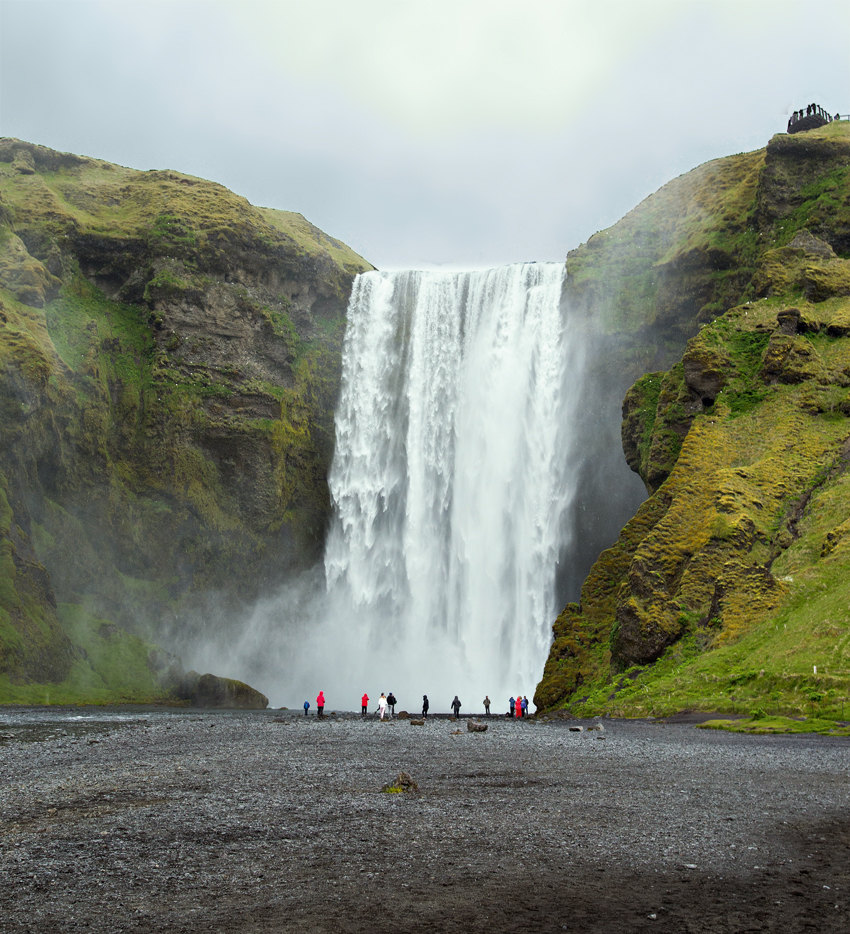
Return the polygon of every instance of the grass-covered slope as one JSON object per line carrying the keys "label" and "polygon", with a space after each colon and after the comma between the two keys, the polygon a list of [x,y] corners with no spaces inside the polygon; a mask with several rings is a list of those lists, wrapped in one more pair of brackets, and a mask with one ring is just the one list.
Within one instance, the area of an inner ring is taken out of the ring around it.
{"label": "grass-covered slope", "polygon": [[[732,298],[727,307],[713,299],[698,311],[705,323],[673,368],[646,374],[629,390],[624,404],[623,441],[629,463],[640,472],[651,495],[613,545],[599,556],[583,585],[580,602],[567,605],[554,627],[555,640],[534,700],[542,708],[564,707],[572,713],[638,716],[688,709],[850,718],[850,572],[850,158],[850,124],[838,123],[794,137],[777,136],[759,157],[745,157],[758,169],[744,199],[741,185],[692,189],[691,198],[713,205],[713,217],[731,219],[732,233],[708,233],[697,225],[694,236],[726,244],[727,268],[714,277],[715,294]],[[651,273],[636,261],[622,272],[625,292],[638,296]],[[693,281],[683,269],[682,288],[689,295]],[[629,308],[608,313],[627,321]],[[734,203],[724,210],[724,190]],[[691,213],[685,204],[677,224]],[[666,287],[675,295],[675,278]]]}
{"label": "grass-covered slope", "polygon": [[0,573],[0,701],[147,699],[162,694],[160,675],[169,662],[151,647],[197,595],[215,591],[223,608],[277,580],[281,568],[311,561],[320,549],[328,509],[326,475],[329,466],[345,307],[353,276],[369,265],[298,215],[256,207],[221,186],[174,172],[141,172],[8,139],[0,141]]}

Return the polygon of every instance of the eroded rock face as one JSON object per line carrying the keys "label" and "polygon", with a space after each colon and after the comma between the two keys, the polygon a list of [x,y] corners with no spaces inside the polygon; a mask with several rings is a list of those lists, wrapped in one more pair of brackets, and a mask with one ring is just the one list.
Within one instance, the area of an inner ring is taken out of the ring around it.
{"label": "eroded rock face", "polygon": [[777,227],[794,213],[803,210],[802,222],[811,235],[828,243],[839,254],[846,256],[850,251],[850,221],[840,199],[820,198],[821,192],[841,190],[831,187],[836,173],[846,169],[850,155],[850,141],[845,134],[826,136],[817,134],[802,133],[793,135],[780,134],[772,138],[766,149],[765,167],[760,180],[756,208],[756,221],[766,237],[773,238]]}
{"label": "eroded rock face", "polygon": [[[327,487],[346,304],[353,277],[370,264],[296,214],[257,208],[219,185],[171,172],[140,172],[14,140],[0,140],[0,283],[12,298],[0,299],[3,339],[0,349],[0,488],[11,511],[0,532],[11,561],[0,571],[9,599],[3,607],[22,634],[44,628],[35,605],[77,606],[150,639],[161,635],[160,621],[180,619],[184,609],[214,589],[223,605],[240,605],[277,581],[285,568],[307,565],[320,554],[329,505]],[[27,672],[19,652],[0,649],[0,672]],[[32,567],[44,568],[43,596],[32,601]]]}

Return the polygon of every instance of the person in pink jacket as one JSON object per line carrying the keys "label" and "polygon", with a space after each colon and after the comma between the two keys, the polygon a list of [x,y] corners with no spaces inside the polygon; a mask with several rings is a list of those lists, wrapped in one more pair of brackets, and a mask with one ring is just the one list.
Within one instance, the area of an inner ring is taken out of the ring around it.
{"label": "person in pink jacket", "polygon": [[316,699],[317,711],[318,717],[321,718],[323,717],[323,712],[325,704],[325,699],[324,692],[320,691]]}
{"label": "person in pink jacket", "polygon": [[361,715],[366,717],[368,708],[369,698],[368,694],[364,692],[364,693],[361,699]]}
{"label": "person in pink jacket", "polygon": [[521,699],[522,695],[518,694],[516,699],[515,706],[515,718],[521,718],[522,712]]}

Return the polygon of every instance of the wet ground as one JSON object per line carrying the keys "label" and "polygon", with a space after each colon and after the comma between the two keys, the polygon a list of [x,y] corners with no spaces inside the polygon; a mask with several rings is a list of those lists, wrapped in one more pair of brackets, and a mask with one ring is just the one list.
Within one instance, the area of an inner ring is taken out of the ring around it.
{"label": "wet ground", "polygon": [[[607,721],[602,731],[573,732],[567,722],[515,722],[493,717],[486,733],[467,733],[465,720],[431,719],[424,727],[352,717],[309,718],[278,711],[220,713],[152,710],[25,710],[0,707],[0,928],[5,932],[335,932],[534,932],[541,931],[778,932],[850,930],[850,741],[816,737],[750,737],[694,729],[693,724]],[[380,790],[403,769],[419,784],[418,794],[387,794]]]}

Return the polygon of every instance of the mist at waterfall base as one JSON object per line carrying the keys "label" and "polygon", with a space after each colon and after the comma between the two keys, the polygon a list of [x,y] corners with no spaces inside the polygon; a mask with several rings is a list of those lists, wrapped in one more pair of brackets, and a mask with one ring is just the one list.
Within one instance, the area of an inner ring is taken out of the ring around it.
{"label": "mist at waterfall base", "polygon": [[[357,277],[349,304],[340,398],[335,419],[336,447],[329,481],[333,510],[323,565],[284,583],[278,593],[258,603],[234,638],[209,639],[190,653],[193,665],[243,679],[268,694],[272,706],[299,706],[324,690],[328,709],[356,710],[365,691],[373,708],[381,691],[395,693],[401,709],[418,710],[426,693],[433,711],[446,710],[457,693],[466,712],[479,712],[486,693],[500,713],[510,695],[533,696],[551,642],[551,625],[566,600],[574,598],[593,558],[610,541],[644,495],[618,452],[612,493],[599,489],[596,500],[606,500],[601,524],[588,519],[586,498],[578,488],[579,476],[592,488],[611,469],[598,447],[620,448],[597,422],[584,381],[588,341],[569,325],[569,309],[562,304],[563,264],[531,263],[473,272],[421,271],[371,272]],[[591,558],[576,531],[590,534]]]}

